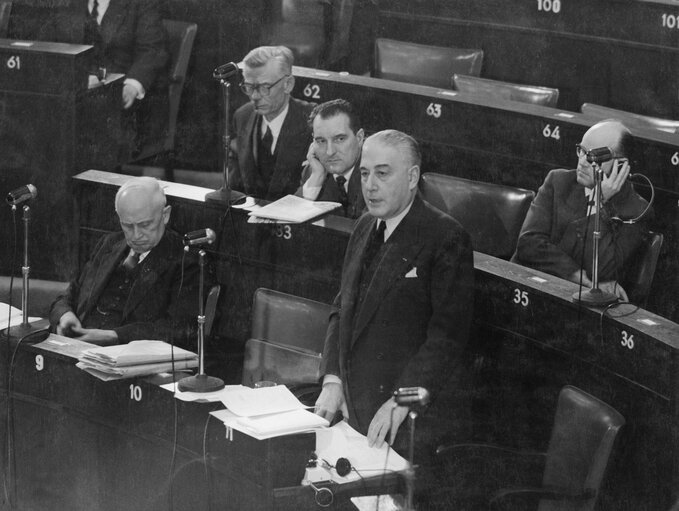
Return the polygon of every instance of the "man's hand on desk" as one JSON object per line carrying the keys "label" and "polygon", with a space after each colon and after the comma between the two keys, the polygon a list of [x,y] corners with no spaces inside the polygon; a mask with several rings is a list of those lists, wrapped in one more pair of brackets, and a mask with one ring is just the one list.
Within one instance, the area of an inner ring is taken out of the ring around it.
{"label": "man's hand on desk", "polygon": [[332,423],[333,420],[338,410],[341,410],[345,418],[348,418],[348,412],[341,383],[330,382],[326,382],[323,386],[320,394],[316,401],[314,410],[316,414],[324,418]]}
{"label": "man's hand on desk", "polygon": [[[615,280],[609,281],[600,281],[598,284],[599,289],[604,292],[616,295],[621,301],[628,302],[629,300],[624,288]],[[583,288],[591,289],[593,282],[582,272],[582,284]],[[571,281],[580,284],[580,271],[576,271],[569,279]]]}
{"label": "man's hand on desk", "polygon": [[395,402],[393,398],[389,398],[378,410],[373,418],[369,427],[367,437],[369,446],[380,448],[383,444],[387,434],[390,433],[389,438],[389,445],[393,444],[399,428],[405,419],[408,413],[408,407],[398,406]]}
{"label": "man's hand on desk", "polygon": [[108,345],[117,344],[118,338],[117,333],[113,330],[90,329],[79,327],[72,327],[71,331],[72,333],[71,337],[75,337],[79,340],[103,346]]}

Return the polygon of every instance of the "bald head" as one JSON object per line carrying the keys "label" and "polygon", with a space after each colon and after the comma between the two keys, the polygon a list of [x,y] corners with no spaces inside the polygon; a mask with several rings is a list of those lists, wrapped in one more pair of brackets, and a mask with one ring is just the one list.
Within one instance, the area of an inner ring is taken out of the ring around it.
{"label": "bald head", "polygon": [[630,157],[629,151],[629,146],[631,142],[631,134],[628,128],[620,121],[613,119],[609,119],[600,122],[589,128],[583,137],[582,145],[589,150],[603,147],[607,147],[611,149],[615,157]]}
{"label": "bald head", "polygon": [[170,215],[170,207],[166,205],[166,200],[164,192],[158,180],[148,177],[137,177],[129,180],[118,190],[115,200],[115,208],[128,245],[136,252],[142,253],[150,250],[158,244],[162,238]]}

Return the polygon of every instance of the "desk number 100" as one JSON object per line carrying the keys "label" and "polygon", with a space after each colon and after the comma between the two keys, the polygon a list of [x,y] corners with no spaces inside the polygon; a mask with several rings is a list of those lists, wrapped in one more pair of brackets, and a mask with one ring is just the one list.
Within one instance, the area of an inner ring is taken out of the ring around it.
{"label": "desk number 100", "polygon": [[561,0],[537,0],[538,11],[549,12],[556,14],[560,12],[561,8]]}
{"label": "desk number 100", "polygon": [[21,61],[19,56],[10,56],[7,61],[6,65],[8,69],[21,69]]}

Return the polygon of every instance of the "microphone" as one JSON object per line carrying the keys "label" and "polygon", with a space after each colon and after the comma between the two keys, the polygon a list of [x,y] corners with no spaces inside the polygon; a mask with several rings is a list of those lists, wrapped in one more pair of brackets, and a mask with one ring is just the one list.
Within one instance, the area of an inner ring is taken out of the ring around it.
{"label": "microphone", "polygon": [[602,147],[594,149],[587,151],[586,158],[589,163],[593,163],[600,164],[609,161],[613,158],[613,154],[612,150],[608,147]]}
{"label": "microphone", "polygon": [[216,239],[216,235],[214,231],[210,228],[206,228],[187,233],[183,237],[183,244],[188,247],[197,245],[212,244]]}
{"label": "microphone", "polygon": [[429,391],[422,387],[407,387],[403,388],[400,388],[394,392],[395,402],[399,405],[407,405],[417,403],[424,406],[429,402],[430,396]]}
{"label": "microphone", "polygon": [[7,203],[12,206],[18,205],[28,200],[35,199],[38,193],[37,188],[31,184],[27,184],[9,192],[6,198]]}
{"label": "microphone", "polygon": [[231,78],[240,74],[240,70],[236,64],[232,62],[228,62],[217,67],[213,72],[213,78],[222,80],[226,80]]}

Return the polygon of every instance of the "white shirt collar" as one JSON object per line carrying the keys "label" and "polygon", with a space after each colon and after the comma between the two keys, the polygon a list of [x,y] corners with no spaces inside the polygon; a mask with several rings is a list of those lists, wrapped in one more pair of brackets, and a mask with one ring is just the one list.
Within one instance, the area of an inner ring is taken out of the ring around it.
{"label": "white shirt collar", "polygon": [[[97,10],[98,14],[97,19],[97,23],[100,25],[102,21],[103,17],[107,10],[109,6],[110,0],[98,0],[98,5]],[[94,0],[88,0],[88,9],[91,14],[94,3]]]}
{"label": "white shirt collar", "polygon": [[[150,250],[149,250],[142,253],[139,253],[139,258],[138,262],[141,263],[147,256],[150,252]],[[132,255],[131,254],[135,251],[134,250],[130,248],[128,254]]]}
{"label": "white shirt collar", "polygon": [[414,197],[409,205],[400,213],[394,217],[384,220],[386,224],[385,230],[384,241],[386,242],[389,238],[393,232],[398,226],[407,214],[411,208],[414,201]]}
{"label": "white shirt collar", "polygon": [[289,109],[289,101],[282,111],[272,120],[268,121],[262,116],[261,128],[260,132],[260,136],[264,136],[268,127],[270,128],[272,135],[272,144],[271,149],[272,153],[275,151],[277,142],[285,119]]}

